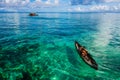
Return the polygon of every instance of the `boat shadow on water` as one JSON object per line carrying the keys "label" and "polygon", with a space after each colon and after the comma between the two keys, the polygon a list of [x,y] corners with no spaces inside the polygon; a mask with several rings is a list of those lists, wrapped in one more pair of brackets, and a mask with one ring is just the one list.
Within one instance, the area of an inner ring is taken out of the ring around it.
{"label": "boat shadow on water", "polygon": [[72,66],[74,66],[74,67],[79,69],[81,65],[79,61],[78,59],[77,61],[77,57],[76,59],[77,55],[75,55],[73,50],[69,47],[67,45],[66,50],[66,51],[68,59]]}

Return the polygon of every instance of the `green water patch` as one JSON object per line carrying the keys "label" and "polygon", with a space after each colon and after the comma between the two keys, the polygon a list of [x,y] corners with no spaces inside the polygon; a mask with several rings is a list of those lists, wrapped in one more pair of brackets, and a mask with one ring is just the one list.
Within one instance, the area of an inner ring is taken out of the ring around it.
{"label": "green water patch", "polygon": [[[12,75],[15,78],[18,78],[16,77],[20,75],[17,75],[17,74],[21,74],[22,75],[21,71],[22,73],[22,71],[26,72],[27,67],[25,65],[30,63],[28,62],[27,59],[29,56],[30,53],[32,57],[32,54],[33,56],[37,55],[37,51],[39,50],[39,45],[40,47],[39,43],[35,43],[31,44],[30,42],[30,44],[26,43],[27,44],[23,43],[25,44],[14,45],[16,46],[8,45],[10,46],[5,46],[3,47],[2,45],[2,49],[0,51],[0,64],[1,74],[4,79],[5,79],[5,78],[13,80],[16,80],[14,79],[12,78],[12,79],[11,78]],[[34,52],[36,54],[33,54]],[[15,76],[14,74],[15,74],[16,74]]]}

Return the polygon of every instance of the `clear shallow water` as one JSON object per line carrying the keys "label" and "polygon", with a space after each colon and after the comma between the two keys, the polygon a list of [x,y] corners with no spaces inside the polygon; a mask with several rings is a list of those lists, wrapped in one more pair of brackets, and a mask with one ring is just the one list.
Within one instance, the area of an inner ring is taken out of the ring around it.
{"label": "clear shallow water", "polygon": [[[101,79],[110,80],[116,79],[119,80],[120,78],[120,72],[119,74],[120,68],[120,33],[119,35],[120,29],[120,14],[116,13],[61,13],[39,13],[38,12],[39,16],[32,17],[28,16],[28,13],[0,13],[0,79],[15,80],[41,80],[39,79],[46,80],[103,80]],[[85,64],[79,56],[75,48],[74,43],[75,40],[79,42],[82,45],[86,47],[98,64],[99,68],[99,70],[95,70]]]}

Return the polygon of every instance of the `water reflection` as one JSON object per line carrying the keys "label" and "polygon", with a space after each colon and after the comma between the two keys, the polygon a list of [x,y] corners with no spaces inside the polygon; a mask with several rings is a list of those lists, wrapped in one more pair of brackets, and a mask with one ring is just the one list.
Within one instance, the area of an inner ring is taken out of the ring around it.
{"label": "water reflection", "polygon": [[116,40],[115,39],[119,37],[115,36],[116,35],[120,34],[117,32],[120,30],[116,30],[119,28],[116,28],[116,24],[118,25],[119,23],[117,22],[120,22],[115,20],[119,17],[119,16],[115,14],[106,14],[102,15],[104,14],[98,16],[101,16],[99,17],[99,21],[98,28],[97,26],[98,31],[95,36],[94,45],[94,46],[98,48],[95,48],[99,50],[98,54],[100,58],[101,55],[100,61],[98,61],[100,69],[99,70],[98,74],[102,76],[101,74],[103,74],[107,76],[106,78],[108,78],[109,75],[107,74],[112,72],[112,75],[110,76],[115,77],[114,75],[118,74],[119,68],[118,70],[119,63],[117,62],[119,57],[118,55],[116,56],[117,55],[115,54],[119,54],[118,50],[119,51],[116,47],[119,46],[115,44],[113,45],[109,45],[113,43],[113,40],[116,44]]}
{"label": "water reflection", "polygon": [[18,34],[20,33],[20,17],[18,13],[15,13],[14,16],[13,20],[15,23],[15,27],[14,25],[15,31],[15,33]]}
{"label": "water reflection", "polygon": [[[100,46],[104,47],[109,46],[107,45],[111,42],[110,41],[113,37],[112,32],[113,34],[114,29],[113,25],[114,26],[113,24],[115,17],[114,15],[111,20],[110,15],[99,15],[100,17],[99,16],[99,21],[100,25],[99,23],[97,29],[98,27],[98,31],[96,35],[96,39],[94,41],[95,46],[98,46],[96,47]],[[114,18],[113,19],[113,17],[114,17]],[[107,20],[106,21],[106,19],[107,19]]]}

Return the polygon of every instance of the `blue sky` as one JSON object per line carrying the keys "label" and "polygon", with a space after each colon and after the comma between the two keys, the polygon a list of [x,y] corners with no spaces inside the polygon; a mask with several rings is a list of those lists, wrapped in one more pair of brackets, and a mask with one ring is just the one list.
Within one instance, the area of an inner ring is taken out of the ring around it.
{"label": "blue sky", "polygon": [[[120,0],[0,0],[0,10],[11,10],[18,11],[22,10],[23,11],[28,11],[26,10],[31,11],[29,10],[34,11],[38,11],[42,12],[46,11],[51,12],[49,11],[54,12],[92,12],[96,11],[94,12],[99,11],[99,12],[102,11],[109,11],[120,12]],[[6,2],[3,2],[4,1]]]}

